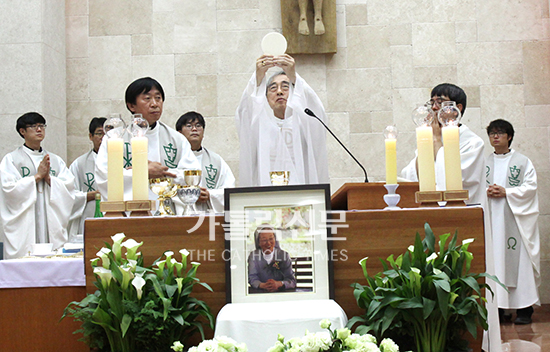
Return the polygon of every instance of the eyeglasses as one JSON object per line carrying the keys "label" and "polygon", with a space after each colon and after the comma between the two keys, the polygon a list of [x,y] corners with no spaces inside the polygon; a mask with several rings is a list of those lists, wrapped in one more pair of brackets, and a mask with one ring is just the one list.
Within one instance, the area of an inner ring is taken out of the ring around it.
{"label": "eyeglasses", "polygon": [[438,107],[441,107],[441,104],[446,101],[450,101],[448,99],[444,99],[444,98],[439,97],[434,100],[435,99],[431,99],[425,103],[432,108],[434,105]]}
{"label": "eyeglasses", "polygon": [[489,137],[492,137],[493,138],[498,135],[500,137],[502,137],[508,133],[501,131],[493,131],[488,133]]}
{"label": "eyeglasses", "polygon": [[106,134],[103,132],[96,132],[92,134],[95,136],[102,137]]}
{"label": "eyeglasses", "polygon": [[269,86],[267,88],[268,91],[273,93],[278,91],[279,88],[279,86],[282,91],[289,91],[290,87],[290,86],[289,82],[283,81],[280,85],[275,82],[274,82]]}
{"label": "eyeglasses", "polygon": [[189,130],[192,130],[194,128],[198,130],[200,130],[204,128],[204,126],[202,124],[198,123],[194,124],[187,124],[183,126],[185,128]]}
{"label": "eyeglasses", "polygon": [[47,125],[45,124],[34,124],[32,125],[27,125],[27,128],[29,128],[35,131],[40,128],[41,129],[43,130],[46,129]]}

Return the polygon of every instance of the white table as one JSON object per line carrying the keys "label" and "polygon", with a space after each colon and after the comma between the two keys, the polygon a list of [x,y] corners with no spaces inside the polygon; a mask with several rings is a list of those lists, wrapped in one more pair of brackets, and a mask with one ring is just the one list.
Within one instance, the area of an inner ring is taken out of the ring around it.
{"label": "white table", "polygon": [[55,287],[78,286],[85,286],[84,262],[84,258],[59,258],[33,258],[2,260],[0,262],[0,288],[16,288],[39,287]]}
{"label": "white table", "polygon": [[286,341],[294,337],[302,337],[305,333],[306,329],[310,332],[316,332],[327,331],[320,328],[319,323],[322,319],[328,319],[332,322],[331,329],[344,328],[348,320],[346,315],[342,308],[333,300],[312,300],[310,301],[295,301],[260,303],[234,303],[225,305],[220,311],[216,320],[215,337],[224,336],[230,337],[240,343],[245,342],[250,352],[264,352],[276,343],[278,334],[284,335]]}

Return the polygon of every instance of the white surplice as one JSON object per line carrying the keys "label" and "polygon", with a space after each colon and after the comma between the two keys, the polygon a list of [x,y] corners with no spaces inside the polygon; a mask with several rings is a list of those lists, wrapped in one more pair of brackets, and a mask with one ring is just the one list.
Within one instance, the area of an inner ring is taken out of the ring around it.
{"label": "white surplice", "polygon": [[239,186],[262,186],[271,185],[269,171],[290,171],[290,177],[289,184],[312,184],[329,182],[328,165],[324,128],[320,122],[303,112],[307,107],[326,123],[327,119],[323,105],[319,98],[310,86],[297,73],[295,86],[290,88],[284,120],[275,117],[266,97],[266,76],[262,81],[260,86],[256,87],[256,76],[254,72],[243,94],[238,108],[236,112],[236,123],[240,141],[240,171]]}
{"label": "white surplice", "polygon": [[[183,171],[187,169],[198,170],[201,168],[199,163],[192,151],[188,140],[180,133],[161,122],[159,120],[153,129],[149,129],[146,134],[148,141],[148,160],[161,163],[161,164],[169,167],[169,171],[177,175],[176,180],[183,184]],[[108,137],[105,136],[99,149],[96,161],[95,175],[97,188],[100,191],[103,201],[107,200],[107,177],[108,165],[107,142]],[[124,184],[124,200],[132,200],[132,168],[127,168],[123,170]],[[129,155],[126,154],[130,144],[131,137],[127,132],[124,137],[125,143],[125,157],[131,167],[131,150]],[[149,200],[157,200],[158,196],[149,189]],[[181,203],[177,197],[173,197],[175,203]]]}
{"label": "white surplice", "polygon": [[203,147],[198,151],[193,152],[202,166],[201,187],[207,188],[210,195],[209,201],[205,202],[197,202],[196,205],[197,210],[206,212],[207,211],[212,211],[216,213],[224,213],[224,188],[235,188],[235,178],[230,168],[224,160],[217,154]]}
{"label": "white surplice", "polygon": [[87,192],[96,191],[95,178],[94,174],[95,168],[95,163],[97,155],[92,149],[88,152],[80,156],[71,164],[69,168],[75,178],[75,201],[71,217],[68,228],[69,237],[79,234],[83,234],[85,219],[94,217],[95,211],[95,200],[87,201]]}
{"label": "white surplice", "polygon": [[[2,219],[2,224],[5,259],[17,258],[27,255],[33,243],[53,243],[53,248],[58,249],[68,241],[67,228],[74,201],[74,177],[60,157],[44,150],[40,151],[34,151],[26,147],[22,147],[17,150],[4,156],[0,165],[1,194],[0,199],[0,215]],[[36,183],[34,176],[39,165],[46,154],[50,154],[50,186],[43,180]],[[29,167],[25,167],[26,173],[18,169],[18,158],[29,159],[24,161]]]}
{"label": "white surplice", "polygon": [[[532,163],[529,159],[515,150],[503,155],[492,154],[487,157],[488,176],[492,175],[492,181],[488,178],[488,184],[496,184],[506,189],[506,197],[494,198],[489,198],[490,211],[495,249],[495,260],[496,274],[500,281],[507,284],[509,292],[497,285],[498,304],[500,308],[509,309],[525,308],[540,303],[538,288],[540,284],[540,243],[538,223],[539,212],[537,190],[537,175]],[[513,250],[517,246],[519,250],[519,261],[513,269],[511,266],[511,260],[507,260],[505,253],[510,246]],[[507,270],[518,270],[516,280],[507,282],[506,277]]]}

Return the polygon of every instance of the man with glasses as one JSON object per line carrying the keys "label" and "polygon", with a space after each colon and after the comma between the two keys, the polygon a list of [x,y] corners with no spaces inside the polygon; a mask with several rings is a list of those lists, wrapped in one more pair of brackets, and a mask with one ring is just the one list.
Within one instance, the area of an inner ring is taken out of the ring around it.
{"label": "man with glasses", "polygon": [[84,224],[85,219],[94,217],[95,209],[95,197],[98,193],[95,182],[95,166],[97,154],[104,135],[103,125],[106,120],[104,117],[94,117],[89,124],[89,138],[92,143],[92,149],[79,157],[71,164],[69,169],[73,174],[75,178],[75,189],[77,190],[73,212],[69,226],[69,237],[79,234],[83,234]]}
{"label": "man with glasses", "polygon": [[74,192],[74,177],[60,157],[43,149],[41,145],[46,133],[46,121],[43,116],[35,112],[28,112],[17,119],[16,130],[25,141],[23,146],[8,154],[2,160],[0,166],[0,179],[1,183],[0,200],[0,215],[2,219],[2,224],[4,244],[4,258],[8,259],[23,257],[31,251],[32,244],[39,243],[53,243],[53,249],[61,248],[68,241],[67,228],[75,197]]}
{"label": "man with glasses", "polygon": [[209,150],[202,146],[202,142],[204,137],[205,119],[201,114],[194,111],[190,111],[182,115],[178,120],[176,124],[176,130],[185,136],[191,145],[192,150],[202,167],[201,188],[201,194],[196,204],[197,209],[201,211],[206,211],[211,210],[217,213],[222,213],[224,210],[224,188],[235,188],[235,178],[230,168],[224,160],[217,154]]}
{"label": "man with glasses", "polygon": [[[240,140],[240,186],[261,186],[270,185],[270,171],[290,171],[290,184],[329,183],[328,166],[324,128],[320,122],[304,113],[307,107],[323,120],[327,120],[322,102],[310,86],[295,72],[295,60],[290,56],[285,54],[280,56],[262,55],[256,61],[256,69],[242,96],[240,104],[236,112],[236,122]],[[265,73],[271,68],[278,68],[284,70],[274,73],[268,81]]]}
{"label": "man with glasses", "polygon": [[[469,199],[466,203],[486,205],[486,200],[484,182],[484,143],[482,139],[463,124],[459,124],[459,143],[463,184],[463,188],[469,191]],[[432,124],[435,165],[436,185],[436,190],[445,190],[444,146],[442,142],[441,125],[437,119],[437,114],[441,107],[443,101],[455,101],[458,108],[463,116],[466,109],[467,101],[467,97],[463,89],[453,84],[445,83],[432,88],[431,99],[428,103],[436,114]],[[411,181],[418,181],[417,158],[415,157],[402,171],[402,177]]]}
{"label": "man with glasses", "polygon": [[511,319],[511,314],[505,314],[504,309],[516,309],[517,314],[514,324],[531,324],[533,311],[532,305],[536,304],[540,305],[540,298],[538,290],[540,283],[540,243],[538,223],[539,211],[537,189],[537,175],[532,163],[526,156],[510,148],[514,135],[513,126],[507,121],[498,119],[491,122],[487,128],[487,132],[494,151],[486,158],[486,176],[488,203],[494,242],[494,246],[496,274],[500,281],[506,285],[508,292],[501,287],[497,285],[497,298],[501,319]]}

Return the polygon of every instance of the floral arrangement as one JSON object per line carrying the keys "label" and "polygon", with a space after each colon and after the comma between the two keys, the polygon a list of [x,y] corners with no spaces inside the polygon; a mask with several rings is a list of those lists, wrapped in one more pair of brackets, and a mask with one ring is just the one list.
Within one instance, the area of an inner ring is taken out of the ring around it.
{"label": "floral arrangement", "polygon": [[[132,239],[122,242],[125,236],[122,232],[111,237],[113,241],[112,247],[108,244],[97,253],[97,257],[90,262],[96,279],[95,286],[99,289],[93,294],[89,294],[80,302],[72,302],[66,307],[62,318],[69,316],[82,323],[81,328],[74,333],[84,333],[82,340],[92,348],[104,351],[126,352],[127,351],[154,352],[170,351],[170,346],[176,341],[183,341],[198,330],[204,340],[203,326],[199,318],[205,319],[213,330],[213,317],[208,306],[204,302],[190,296],[195,284],[199,284],[212,291],[209,285],[200,281],[195,275],[200,264],[192,261],[189,269],[187,263],[188,251],[184,249],[180,250],[181,262],[177,262],[172,251],[165,252],[163,260],[157,259],[151,267],[144,267],[142,255],[138,251],[143,242],[139,243]],[[122,255],[122,248],[126,248],[126,255]]]}
{"label": "floral arrangement", "polygon": [[[248,351],[246,344],[243,343],[239,344],[232,339],[224,336],[218,337],[211,340],[206,340],[202,342],[196,347],[191,347],[188,352],[246,352]],[[178,352],[182,352],[184,346],[178,341],[176,341],[171,348],[174,351]]]}
{"label": "floral arrangement", "polygon": [[362,323],[355,331],[361,333],[372,332],[378,339],[390,336],[400,343],[402,338],[409,346],[415,343],[417,352],[444,351],[450,346],[455,350],[467,350],[467,342],[463,336],[467,330],[475,339],[478,325],[487,330],[487,310],[484,305],[486,301],[481,291],[484,287],[492,293],[491,287],[484,283],[479,283],[483,277],[489,278],[500,284],[496,277],[485,273],[479,274],[469,272],[473,256],[467,249],[473,239],[464,240],[461,244],[457,244],[457,235],[456,231],[447,246],[450,234],[444,234],[439,237],[439,252],[435,250],[436,239],[429,225],[426,222],[424,241],[417,232],[414,245],[396,259],[391,255],[386,262],[381,260],[385,271],[370,277],[366,268],[366,257],[359,261],[368,284],[364,286],[357,283],[353,284],[355,297],[359,306],[365,310],[365,314],[351,319],[347,326]]}
{"label": "floral arrangement", "polygon": [[302,338],[293,338],[285,343],[283,336],[279,335],[278,340],[267,352],[399,352],[399,347],[391,339],[387,338],[382,340],[379,346],[375,337],[369,334],[361,335],[351,332],[348,328],[336,329],[334,331],[330,329],[331,323],[327,318],[320,321],[320,327],[329,331],[327,332],[307,333]]}

